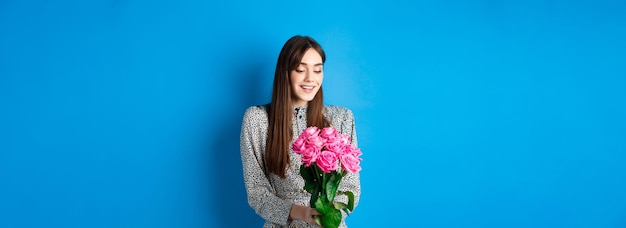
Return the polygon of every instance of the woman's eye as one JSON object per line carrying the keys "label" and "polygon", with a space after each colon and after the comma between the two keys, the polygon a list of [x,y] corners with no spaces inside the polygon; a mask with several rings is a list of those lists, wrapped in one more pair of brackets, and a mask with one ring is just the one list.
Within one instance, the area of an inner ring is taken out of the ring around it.
{"label": "woman's eye", "polygon": [[323,72],[321,70],[317,70],[313,72],[320,74],[319,73]]}
{"label": "woman's eye", "polygon": [[304,72],[304,70],[298,69],[294,70],[298,73],[300,73]]}

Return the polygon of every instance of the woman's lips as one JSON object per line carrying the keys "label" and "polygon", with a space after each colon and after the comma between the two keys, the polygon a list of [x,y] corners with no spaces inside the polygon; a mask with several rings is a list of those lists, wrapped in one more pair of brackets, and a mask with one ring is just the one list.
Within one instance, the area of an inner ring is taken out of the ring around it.
{"label": "woman's lips", "polygon": [[316,87],[314,86],[308,86],[302,85],[304,86],[299,86],[306,92],[312,92],[312,90]]}

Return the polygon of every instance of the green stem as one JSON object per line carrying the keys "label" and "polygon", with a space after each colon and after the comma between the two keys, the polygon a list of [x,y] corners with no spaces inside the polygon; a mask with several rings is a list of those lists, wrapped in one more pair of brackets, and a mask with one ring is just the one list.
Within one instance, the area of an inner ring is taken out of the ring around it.
{"label": "green stem", "polygon": [[342,172],[338,172],[339,177],[338,175],[337,187],[338,186],[339,186],[341,182],[341,181],[345,175],[346,171],[344,170],[340,171]]}
{"label": "green stem", "polygon": [[[328,173],[322,172],[323,179],[322,184],[322,188],[323,190],[326,185],[328,181],[327,174]],[[323,193],[321,194],[326,195],[325,192],[326,191],[322,191]]]}
{"label": "green stem", "polygon": [[316,164],[314,167],[313,165],[314,174],[315,172],[315,180],[317,183],[318,190],[319,188],[320,190],[322,186],[321,184],[322,180],[320,178],[319,166],[318,168]]}

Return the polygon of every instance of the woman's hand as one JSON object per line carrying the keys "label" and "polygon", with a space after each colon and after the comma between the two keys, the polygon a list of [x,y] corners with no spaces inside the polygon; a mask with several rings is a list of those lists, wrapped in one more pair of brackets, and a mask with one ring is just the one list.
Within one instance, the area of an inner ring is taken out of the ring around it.
{"label": "woman's hand", "polygon": [[321,215],[316,209],[305,206],[294,204],[290,211],[289,218],[293,220],[301,220],[313,225],[317,225],[316,221],[314,216],[319,215]]}

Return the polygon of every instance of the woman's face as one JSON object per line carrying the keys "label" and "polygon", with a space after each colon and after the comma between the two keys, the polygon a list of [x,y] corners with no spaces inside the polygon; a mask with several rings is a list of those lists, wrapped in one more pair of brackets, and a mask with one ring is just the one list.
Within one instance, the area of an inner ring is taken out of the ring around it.
{"label": "woman's face", "polygon": [[289,73],[292,90],[292,103],[296,106],[304,106],[315,97],[321,86],[323,78],[323,63],[320,55],[314,48],[309,48],[305,53],[299,65]]}

